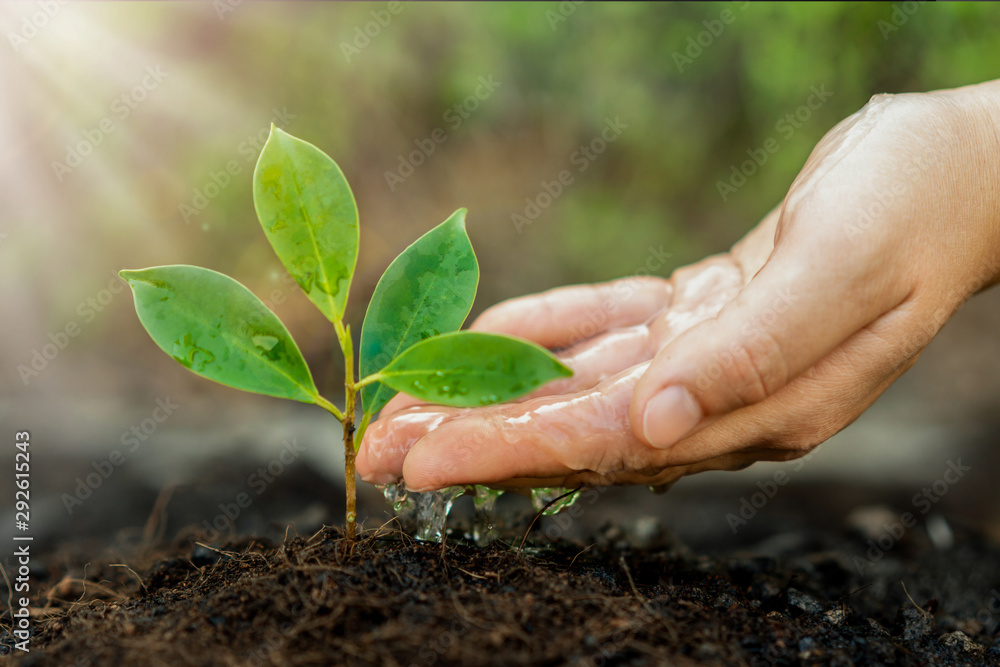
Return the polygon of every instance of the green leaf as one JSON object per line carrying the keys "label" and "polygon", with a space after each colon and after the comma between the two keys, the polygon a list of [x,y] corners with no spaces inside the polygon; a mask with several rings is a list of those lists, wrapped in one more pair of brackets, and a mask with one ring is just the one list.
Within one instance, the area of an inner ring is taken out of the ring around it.
{"label": "green leaf", "polygon": [[[380,371],[405,350],[420,341],[459,329],[471,310],[479,280],[478,264],[465,227],[466,209],[459,209],[444,222],[426,233],[401,253],[389,266],[377,284],[363,324],[360,347],[360,373],[362,378]],[[397,391],[393,389],[377,382],[362,388],[362,403],[365,414],[375,414]]]}
{"label": "green leaf", "polygon": [[291,136],[272,125],[271,132],[258,160],[254,175],[253,194],[257,215],[270,243],[287,270],[310,299],[331,322],[339,323],[345,310],[351,279],[355,270],[359,241],[358,212],[352,192],[342,172],[334,161],[313,145]]}
{"label": "green leaf", "polygon": [[525,394],[556,378],[569,376],[573,373],[547,350],[531,342],[499,334],[463,331],[428,339],[409,348],[380,373],[382,383],[428,402],[458,407],[473,407],[503,402]]}
{"label": "green leaf", "polygon": [[175,265],[119,272],[133,290],[136,309],[140,321],[156,344],[177,361],[198,375],[238,389],[310,403],[315,402],[318,392],[302,354],[282,322],[246,287],[226,275],[195,266]]}

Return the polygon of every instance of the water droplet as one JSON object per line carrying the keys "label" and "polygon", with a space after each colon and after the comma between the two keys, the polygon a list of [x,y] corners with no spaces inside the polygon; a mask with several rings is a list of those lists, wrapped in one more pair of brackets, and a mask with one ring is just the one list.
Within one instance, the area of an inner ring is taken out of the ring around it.
{"label": "water droplet", "polygon": [[532,489],[531,494],[531,498],[532,504],[536,512],[541,511],[548,503],[561,496],[570,493],[566,497],[555,502],[542,513],[547,516],[554,515],[573,505],[577,501],[581,494],[579,492],[571,493],[572,489],[560,488],[540,488]]}
{"label": "water droplet", "polygon": [[412,382],[412,386],[415,390],[419,391],[423,391],[424,389],[424,385],[419,381],[414,381]]}
{"label": "water droplet", "polygon": [[487,401],[492,404],[492,403],[496,403],[499,402],[499,398],[497,395],[493,394],[489,394],[487,397]]}
{"label": "water droplet", "polygon": [[444,538],[447,518],[456,499],[466,492],[466,488],[459,486],[448,487],[437,491],[422,493],[409,492],[403,483],[385,486],[383,490],[384,495],[393,508],[404,527],[415,535],[417,539],[441,542]]}
{"label": "water droplet", "polygon": [[261,334],[252,336],[252,341],[254,345],[266,351],[270,351],[278,342],[279,338],[269,335],[259,335]]}
{"label": "water droplet", "polygon": [[493,489],[483,486],[475,486],[474,491],[475,522],[473,528],[473,538],[478,546],[486,546],[490,541],[494,532],[495,525],[494,520],[494,510],[497,499],[505,492],[498,489]]}

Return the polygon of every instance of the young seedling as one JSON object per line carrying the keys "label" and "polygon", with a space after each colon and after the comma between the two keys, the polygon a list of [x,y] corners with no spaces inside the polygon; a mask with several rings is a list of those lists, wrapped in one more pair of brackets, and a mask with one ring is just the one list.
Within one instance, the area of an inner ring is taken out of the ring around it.
{"label": "young seedling", "polygon": [[[358,213],[353,195],[339,166],[318,148],[273,126],[254,171],[253,195],[256,211],[265,235],[290,275],[330,322],[344,357],[344,410],[321,396],[296,342],[281,321],[249,289],[226,275],[195,266],[174,265],[119,272],[131,287],[139,320],[157,345],[187,369],[216,382],[247,391],[318,405],[333,414],[343,425],[346,493],[346,535],[353,540],[356,533],[355,488],[355,452],[372,417],[399,391],[429,402],[460,407],[480,406],[511,400],[572,372],[545,349],[531,342],[496,334],[459,330],[472,307],[479,280],[478,263],[465,228],[465,209],[461,209],[413,243],[392,262],[379,281],[364,318],[359,349],[360,379],[356,379],[351,327],[343,319],[359,246]],[[361,419],[355,428],[356,404],[360,393]]]}

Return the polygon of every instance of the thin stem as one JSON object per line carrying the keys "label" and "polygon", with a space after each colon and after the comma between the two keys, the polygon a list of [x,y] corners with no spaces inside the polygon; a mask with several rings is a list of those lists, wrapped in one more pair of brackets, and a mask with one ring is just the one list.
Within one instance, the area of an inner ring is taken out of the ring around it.
{"label": "thin stem", "polygon": [[[346,335],[345,327],[340,320],[333,321],[336,336],[341,349],[346,357],[345,340],[349,340],[349,336]],[[348,324],[347,330],[349,330],[349,326]]]}
{"label": "thin stem", "polygon": [[355,389],[359,389],[365,386],[381,380],[384,376],[380,373],[375,373],[365,377],[360,380],[354,385]]}
{"label": "thin stem", "polygon": [[323,397],[317,394],[314,398],[317,405],[325,409],[336,417],[339,421],[344,422],[344,414],[333,404]]}
{"label": "thin stem", "polygon": [[345,408],[342,421],[345,462],[346,518],[347,538],[353,542],[356,538],[356,499],[355,476],[354,420],[356,408],[356,386],[354,382],[354,370],[353,347],[349,324],[343,331],[338,333],[345,359]]}

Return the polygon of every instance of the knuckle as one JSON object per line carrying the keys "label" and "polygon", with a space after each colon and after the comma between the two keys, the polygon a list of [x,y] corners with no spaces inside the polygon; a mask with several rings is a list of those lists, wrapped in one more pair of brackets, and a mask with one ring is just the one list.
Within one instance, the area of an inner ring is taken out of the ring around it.
{"label": "knuckle", "polygon": [[788,371],[780,346],[774,338],[762,329],[740,339],[718,354],[704,374],[711,380],[713,375],[724,384],[726,395],[723,399],[728,407],[738,408],[756,404],[772,395],[788,381]]}

